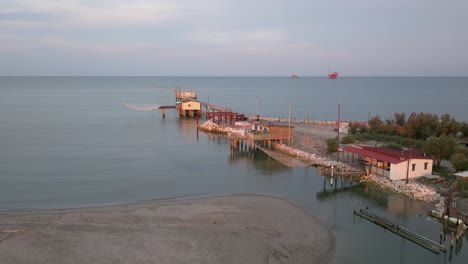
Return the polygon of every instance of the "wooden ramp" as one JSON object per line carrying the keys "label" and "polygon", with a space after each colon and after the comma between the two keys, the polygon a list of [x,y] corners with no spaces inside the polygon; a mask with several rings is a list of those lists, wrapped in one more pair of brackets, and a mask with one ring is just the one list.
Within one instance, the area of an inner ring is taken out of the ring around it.
{"label": "wooden ramp", "polygon": [[293,157],[271,150],[266,149],[259,146],[255,146],[274,159],[288,167],[305,167],[310,166],[314,164],[312,161],[308,162],[295,157]]}

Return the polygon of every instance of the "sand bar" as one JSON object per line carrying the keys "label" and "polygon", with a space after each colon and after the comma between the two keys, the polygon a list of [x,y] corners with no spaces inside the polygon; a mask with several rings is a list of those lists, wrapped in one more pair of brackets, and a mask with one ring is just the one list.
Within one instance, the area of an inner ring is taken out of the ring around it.
{"label": "sand bar", "polygon": [[163,201],[153,201],[136,204],[89,208],[58,210],[0,212],[0,263],[245,263],[326,263],[333,253],[335,241],[333,234],[315,218],[297,206],[281,198],[245,194],[218,197]]}

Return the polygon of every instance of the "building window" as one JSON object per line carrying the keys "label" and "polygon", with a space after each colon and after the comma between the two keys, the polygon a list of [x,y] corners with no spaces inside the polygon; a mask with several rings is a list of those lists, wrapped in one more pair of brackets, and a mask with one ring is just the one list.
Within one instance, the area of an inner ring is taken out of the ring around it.
{"label": "building window", "polygon": [[412,171],[415,171],[416,165],[417,164],[412,164]]}
{"label": "building window", "polygon": [[424,170],[427,170],[428,166],[428,162],[425,162],[424,165]]}

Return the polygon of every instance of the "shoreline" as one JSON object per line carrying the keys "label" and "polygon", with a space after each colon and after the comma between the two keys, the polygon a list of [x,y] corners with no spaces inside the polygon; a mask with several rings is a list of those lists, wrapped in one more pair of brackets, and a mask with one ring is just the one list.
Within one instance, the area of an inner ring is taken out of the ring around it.
{"label": "shoreline", "polygon": [[[0,254],[5,261],[12,263],[33,261],[37,262],[58,263],[69,262],[73,263],[94,262],[151,262],[158,258],[158,263],[291,263],[322,263],[328,261],[334,254],[336,241],[333,233],[317,218],[300,207],[284,198],[254,194],[232,194],[222,196],[199,198],[186,198],[87,208],[0,212],[0,221],[1,241]],[[19,231],[9,234],[3,238],[8,231]]]}
{"label": "shoreline", "polygon": [[[328,147],[326,143],[327,139],[333,138],[337,136],[336,126],[329,122],[323,121],[307,124],[302,121],[294,122],[294,138],[293,143],[289,145],[278,143],[273,143],[272,148],[291,157],[295,157],[308,162],[316,167],[323,166],[332,166],[336,168],[342,168],[348,172],[359,172],[359,169],[352,167],[347,164],[337,160],[333,154],[328,153]],[[402,188],[398,181],[391,181],[380,177],[371,173],[370,175],[362,175],[356,179],[360,182],[371,183],[380,188],[390,190],[393,192],[402,194],[416,200],[422,200],[428,202],[436,201],[441,199],[441,195],[431,188],[423,184],[418,183],[412,178],[410,188]],[[209,120],[199,126],[200,130],[210,133],[223,133],[227,134],[231,128],[225,125],[217,125]],[[261,117],[260,120],[270,120],[269,118]]]}

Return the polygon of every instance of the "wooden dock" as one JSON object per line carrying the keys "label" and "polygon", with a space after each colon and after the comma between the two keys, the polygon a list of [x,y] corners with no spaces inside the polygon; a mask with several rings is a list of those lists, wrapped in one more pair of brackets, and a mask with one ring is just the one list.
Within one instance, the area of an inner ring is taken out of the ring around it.
{"label": "wooden dock", "polygon": [[[204,113],[207,119],[211,119],[219,124],[223,122],[231,124],[237,121],[243,121],[246,119],[245,114],[241,113],[235,112],[228,108],[215,105],[210,103],[197,100],[197,93],[192,90],[181,90],[179,87],[175,89],[175,105],[168,105],[160,106],[159,108],[162,112],[162,117],[165,118],[167,109],[173,109],[178,110],[181,117],[193,117],[197,118],[197,123],[199,117]],[[202,111],[202,107],[205,107],[206,111]]]}
{"label": "wooden dock", "polygon": [[318,164],[315,165],[317,166],[319,173],[323,176],[327,176],[334,177],[332,176],[352,177],[350,178],[357,177],[368,174],[366,173],[368,172],[361,170],[347,170],[346,168],[335,166],[326,166]]}
{"label": "wooden dock", "polygon": [[445,246],[438,243],[422,236],[405,228],[398,225],[392,223],[384,218],[379,217],[370,213],[365,210],[360,209],[360,211],[354,210],[354,214],[355,214],[382,227],[415,243],[437,254],[441,251],[446,252]]}

